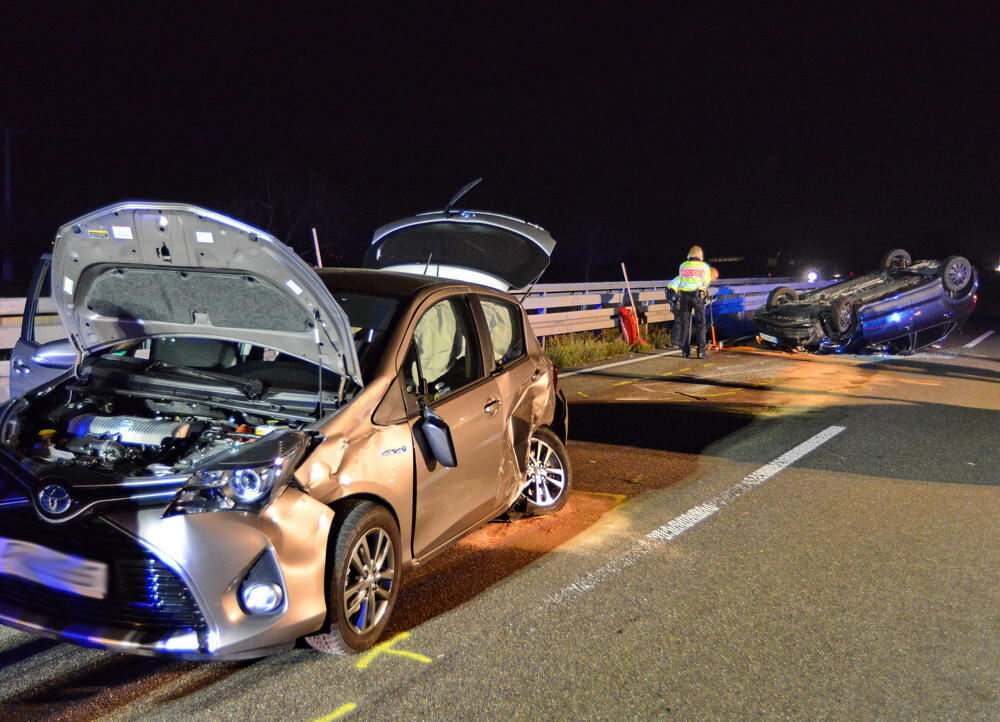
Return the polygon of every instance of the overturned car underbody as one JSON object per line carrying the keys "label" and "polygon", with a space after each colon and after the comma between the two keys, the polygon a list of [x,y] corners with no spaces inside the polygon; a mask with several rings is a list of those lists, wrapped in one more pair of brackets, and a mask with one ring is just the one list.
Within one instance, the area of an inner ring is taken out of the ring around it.
{"label": "overturned car underbody", "polygon": [[913,262],[904,250],[892,250],[883,257],[882,269],[856,278],[800,294],[788,287],[778,287],[771,291],[765,306],[754,314],[761,345],[788,350],[846,352],[910,353],[942,340],[963,324],[975,306],[979,275],[964,257],[952,256],[941,261],[925,260]]}

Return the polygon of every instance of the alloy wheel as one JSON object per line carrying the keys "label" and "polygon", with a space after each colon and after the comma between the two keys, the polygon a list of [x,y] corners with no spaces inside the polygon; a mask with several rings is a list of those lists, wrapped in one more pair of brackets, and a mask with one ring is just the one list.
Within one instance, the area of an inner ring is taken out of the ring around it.
{"label": "alloy wheel", "polygon": [[957,289],[963,288],[968,281],[971,274],[971,268],[970,264],[956,260],[948,265],[946,272],[949,283],[949,287]]}
{"label": "alloy wheel", "polygon": [[356,543],[349,556],[349,567],[345,576],[343,600],[345,617],[355,633],[363,635],[378,625],[385,615],[391,599],[391,590],[395,579],[396,561],[392,541],[388,533],[379,526],[366,531]]}
{"label": "alloy wheel", "polygon": [[529,443],[529,451],[525,484],[522,494],[527,500],[537,507],[548,507],[557,503],[562,496],[566,483],[566,473],[559,455],[548,443],[536,437],[532,437]]}

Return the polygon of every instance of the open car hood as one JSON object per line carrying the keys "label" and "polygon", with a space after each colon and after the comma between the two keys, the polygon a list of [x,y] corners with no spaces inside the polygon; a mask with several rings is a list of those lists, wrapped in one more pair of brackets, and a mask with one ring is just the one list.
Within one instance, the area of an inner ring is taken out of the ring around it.
{"label": "open car hood", "polygon": [[348,319],[314,271],[288,247],[269,234],[221,214],[186,204],[125,201],[102,208],[63,225],[56,235],[52,266],[52,292],[61,319],[75,344],[85,353],[130,340],[157,336],[202,337],[253,343],[318,363],[361,384],[361,374]]}
{"label": "open car hood", "polygon": [[376,231],[364,262],[366,267],[434,276],[482,284],[505,291],[524,287],[537,280],[548,266],[555,241],[547,231],[523,220],[495,213],[465,210],[426,213],[385,225]]}

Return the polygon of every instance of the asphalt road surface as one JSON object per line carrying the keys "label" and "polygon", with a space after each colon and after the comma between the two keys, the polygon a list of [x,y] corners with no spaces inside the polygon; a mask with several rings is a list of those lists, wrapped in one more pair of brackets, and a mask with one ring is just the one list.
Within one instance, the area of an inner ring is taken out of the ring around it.
{"label": "asphalt road surface", "polygon": [[570,450],[578,487],[568,507],[554,517],[487,526],[405,579],[394,620],[383,644],[367,654],[339,660],[304,649],[244,664],[184,663],[83,649],[0,627],[0,719],[21,719],[529,719],[998,719],[1000,709],[1000,322],[979,320],[941,348],[906,357],[790,355],[737,346],[712,355],[705,363],[657,353],[562,378],[572,403]]}

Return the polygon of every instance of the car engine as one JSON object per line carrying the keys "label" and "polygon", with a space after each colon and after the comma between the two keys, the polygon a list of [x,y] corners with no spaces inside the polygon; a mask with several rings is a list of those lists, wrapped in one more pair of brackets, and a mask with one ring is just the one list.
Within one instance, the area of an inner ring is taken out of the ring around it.
{"label": "car engine", "polygon": [[[272,432],[303,428],[314,419],[302,414],[281,414],[277,419],[244,407],[253,404],[215,400],[217,389],[187,388],[184,400],[179,400],[175,382],[152,375],[109,376],[94,373],[86,378],[70,381],[45,394],[35,395],[31,402],[19,399],[3,423],[2,442],[37,464],[56,464],[112,474],[117,477],[146,477],[188,473],[206,458],[253,443]],[[277,404],[260,404],[266,408],[277,408]]]}

